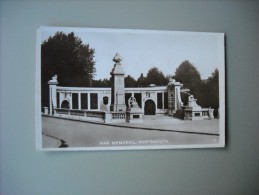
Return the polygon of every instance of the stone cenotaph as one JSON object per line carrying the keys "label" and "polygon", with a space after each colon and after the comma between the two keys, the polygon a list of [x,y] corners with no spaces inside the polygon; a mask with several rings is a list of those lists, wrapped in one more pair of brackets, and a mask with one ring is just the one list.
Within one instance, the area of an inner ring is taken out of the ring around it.
{"label": "stone cenotaph", "polygon": [[122,57],[117,53],[116,54],[113,59],[113,60],[115,63],[113,68],[110,74],[111,74],[112,78],[111,97],[111,102],[110,111],[121,111],[126,112],[125,96],[124,85],[124,76],[125,74],[122,66],[120,62],[122,61]]}

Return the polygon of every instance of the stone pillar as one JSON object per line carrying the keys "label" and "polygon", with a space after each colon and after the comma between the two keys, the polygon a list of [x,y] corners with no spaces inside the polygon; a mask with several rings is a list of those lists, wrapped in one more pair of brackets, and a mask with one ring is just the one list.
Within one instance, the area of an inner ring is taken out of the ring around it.
{"label": "stone pillar", "polygon": [[175,108],[174,108],[177,112],[177,110],[181,110],[181,109],[183,105],[181,98],[181,89],[183,85],[181,83],[177,82],[175,82]]}
{"label": "stone pillar", "polygon": [[90,105],[91,107],[90,102],[91,104],[90,97],[90,92],[88,92],[87,95],[87,110],[90,110],[91,109]]}
{"label": "stone pillar", "polygon": [[54,75],[50,81],[48,82],[49,86],[49,114],[51,115],[56,114],[56,110],[55,110],[57,107],[57,94],[56,87],[58,83],[57,79],[57,75]]}
{"label": "stone pillar", "polygon": [[78,109],[81,110],[81,92],[79,92],[78,95]]}
{"label": "stone pillar", "polygon": [[176,111],[181,109],[183,102],[182,104],[181,96],[180,91],[181,93],[181,88],[183,85],[181,83],[177,82],[173,79],[170,79],[169,83],[168,84],[168,114],[171,115]]}
{"label": "stone pillar", "polygon": [[175,86],[175,90],[174,95],[175,93],[174,100],[174,108],[175,110],[179,110],[180,109],[179,106],[179,102],[180,90],[180,86],[178,85]]}
{"label": "stone pillar", "polygon": [[173,113],[172,114],[173,106],[173,102],[172,91],[169,87],[167,93],[168,91],[168,115],[172,115]]}
{"label": "stone pillar", "polygon": [[124,72],[121,63],[122,59],[118,53],[117,52],[113,60],[115,62],[114,67],[111,72],[112,80],[112,88],[111,101],[111,105],[110,110],[113,111],[126,111],[125,99],[124,82]]}
{"label": "stone pillar", "polygon": [[164,92],[162,92],[162,109],[164,109]]}

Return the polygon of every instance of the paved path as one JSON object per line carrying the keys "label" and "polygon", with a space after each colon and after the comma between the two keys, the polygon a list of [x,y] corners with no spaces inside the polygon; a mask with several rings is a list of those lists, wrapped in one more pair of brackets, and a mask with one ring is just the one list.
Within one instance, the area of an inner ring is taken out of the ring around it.
{"label": "paved path", "polygon": [[155,116],[149,115],[151,116],[143,116],[143,123],[118,123],[114,125],[121,125],[126,126],[143,128],[156,129],[171,131],[178,131],[191,132],[209,134],[219,134],[219,120],[217,119],[207,120],[209,119],[190,121],[192,120],[182,120],[175,118],[174,118],[167,116]]}
{"label": "paved path", "polygon": [[[218,143],[219,136],[213,135],[205,135],[197,134],[183,133],[168,131],[147,130],[143,129],[138,129],[123,127],[125,128],[112,126],[94,124],[85,122],[74,121],[48,117],[42,117],[43,133],[48,136],[57,138],[64,141],[70,147],[92,147],[123,146],[146,145],[170,145],[207,144],[211,144]],[[42,144],[46,147],[54,147],[48,145],[45,143]]]}
{"label": "paved path", "polygon": [[59,139],[48,136],[47,136],[43,134],[42,136],[42,140],[43,148],[48,147],[52,148],[56,148],[60,147],[62,143],[60,139],[59,141]]}

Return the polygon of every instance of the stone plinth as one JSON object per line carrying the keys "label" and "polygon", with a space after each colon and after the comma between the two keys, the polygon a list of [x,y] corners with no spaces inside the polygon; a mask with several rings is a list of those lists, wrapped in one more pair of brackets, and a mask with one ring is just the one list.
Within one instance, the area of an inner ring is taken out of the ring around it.
{"label": "stone plinth", "polygon": [[208,119],[212,119],[214,118],[213,113],[214,109],[208,108],[192,107],[187,107],[187,109],[186,107],[184,111],[185,117],[184,115],[184,120],[199,120]]}
{"label": "stone plinth", "polygon": [[127,122],[132,123],[142,123],[143,121],[143,114],[141,109],[139,108],[134,108],[127,111]]}
{"label": "stone plinth", "polygon": [[48,107],[43,107],[44,111],[44,114],[47,115],[48,115]]}
{"label": "stone plinth", "polygon": [[202,112],[203,110],[199,107],[187,107],[184,111],[185,117],[184,115],[184,120],[201,120],[205,117],[203,117],[203,112]]}

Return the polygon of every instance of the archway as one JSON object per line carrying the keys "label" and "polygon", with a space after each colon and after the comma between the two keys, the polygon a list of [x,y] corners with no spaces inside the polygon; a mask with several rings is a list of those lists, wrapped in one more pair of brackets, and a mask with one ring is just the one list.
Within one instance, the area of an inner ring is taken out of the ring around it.
{"label": "archway", "polygon": [[68,109],[70,109],[70,105],[69,101],[65,100],[63,102],[62,100],[61,107],[61,108]]}
{"label": "archway", "polygon": [[154,101],[150,99],[146,101],[145,100],[144,114],[147,115],[155,115],[156,113],[156,106]]}

